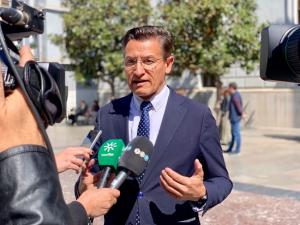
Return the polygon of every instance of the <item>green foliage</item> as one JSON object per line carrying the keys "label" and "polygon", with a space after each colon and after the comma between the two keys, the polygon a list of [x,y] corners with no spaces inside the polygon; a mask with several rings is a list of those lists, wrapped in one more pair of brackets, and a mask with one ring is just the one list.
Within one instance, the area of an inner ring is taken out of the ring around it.
{"label": "green foliage", "polygon": [[54,38],[55,42],[65,46],[68,54],[75,66],[76,73],[79,80],[98,78],[110,84],[114,95],[114,84],[116,78],[124,78],[123,71],[123,61],[121,39],[127,30],[132,27],[149,23],[149,21],[166,26],[175,36],[175,67],[172,74],[180,75],[184,69],[188,69],[194,73],[201,72],[206,81],[206,85],[213,85],[215,80],[225,73],[227,68],[237,62],[249,72],[253,69],[259,59],[259,37],[260,27],[258,27],[255,12],[256,7],[255,0],[177,0],[161,1],[155,11],[156,17],[152,16],[152,11],[149,0],[65,0],[65,4],[71,11],[64,16],[65,30],[65,35]]}
{"label": "green foliage", "polygon": [[65,46],[69,57],[75,66],[76,75],[78,80],[83,80],[93,78],[97,78],[108,83],[111,87],[114,96],[114,85],[116,78],[123,78],[123,63],[121,39],[128,29],[135,26],[147,24],[151,12],[151,8],[148,0],[119,0],[115,1],[107,0],[67,0],[63,3],[71,10],[64,15],[65,32],[64,36],[57,36],[53,38],[54,42]]}
{"label": "green foliage", "polygon": [[181,74],[183,69],[188,68],[193,72],[200,71],[204,78],[210,77],[211,82],[207,82],[206,85],[213,85],[213,81],[217,79],[226,72],[227,68],[234,63],[239,62],[248,73],[253,69],[259,58],[259,37],[260,27],[257,26],[257,19],[255,15],[256,4],[254,0],[187,0],[183,1],[169,1],[166,3],[162,2],[160,7],[162,19],[158,19],[162,24],[169,28],[175,37],[175,74]]}

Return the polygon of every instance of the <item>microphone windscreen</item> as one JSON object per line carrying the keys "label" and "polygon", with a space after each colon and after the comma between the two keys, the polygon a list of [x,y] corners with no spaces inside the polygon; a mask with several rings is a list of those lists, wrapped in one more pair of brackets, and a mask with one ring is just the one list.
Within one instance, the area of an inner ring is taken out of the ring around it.
{"label": "microphone windscreen", "polygon": [[120,168],[124,168],[130,171],[131,171],[132,175],[135,176],[139,176],[143,171],[150,159],[150,157],[154,149],[152,142],[146,137],[140,136],[138,136],[132,140],[126,147],[124,152],[119,161],[119,166]]}
{"label": "microphone windscreen", "polygon": [[122,139],[110,139],[103,143],[99,149],[98,154],[98,162],[100,167],[104,167],[106,166],[113,167],[116,171],[118,164],[118,162],[121,156],[125,149],[125,145]]}

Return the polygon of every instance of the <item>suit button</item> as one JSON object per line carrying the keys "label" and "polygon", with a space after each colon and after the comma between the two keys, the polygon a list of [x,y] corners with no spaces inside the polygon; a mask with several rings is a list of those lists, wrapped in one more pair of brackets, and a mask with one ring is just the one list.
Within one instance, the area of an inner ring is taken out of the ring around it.
{"label": "suit button", "polygon": [[139,191],[141,192],[139,192],[137,197],[139,198],[143,198],[144,195],[143,192]]}

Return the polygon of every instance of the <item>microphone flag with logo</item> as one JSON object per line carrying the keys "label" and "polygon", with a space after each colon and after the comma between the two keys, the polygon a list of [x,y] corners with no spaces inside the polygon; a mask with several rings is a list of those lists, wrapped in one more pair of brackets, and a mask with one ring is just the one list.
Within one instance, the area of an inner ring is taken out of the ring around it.
{"label": "microphone flag with logo", "polygon": [[121,156],[125,149],[125,145],[122,139],[109,139],[103,143],[99,149],[98,154],[98,162],[99,166],[103,169],[102,172],[102,176],[98,184],[98,188],[102,188],[106,186],[108,180],[112,172],[117,170],[118,164],[118,162]]}
{"label": "microphone flag with logo", "polygon": [[119,188],[124,181],[125,181],[128,176],[132,176],[134,177],[138,176],[143,172],[145,167],[149,163],[150,157],[154,149],[154,147],[151,141],[146,137],[140,136],[138,136],[132,140],[126,147],[124,152],[119,161],[118,169],[119,171],[118,175],[115,177],[110,186],[110,187],[115,188]]}

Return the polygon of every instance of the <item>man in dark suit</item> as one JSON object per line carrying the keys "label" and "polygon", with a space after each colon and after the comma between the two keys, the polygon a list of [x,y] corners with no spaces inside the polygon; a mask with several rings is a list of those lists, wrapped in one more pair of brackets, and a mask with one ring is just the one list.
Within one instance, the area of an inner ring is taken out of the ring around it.
{"label": "man in dark suit", "polygon": [[[200,224],[198,216],[199,212],[205,213],[208,209],[224,200],[231,191],[232,187],[225,165],[220,145],[218,132],[215,121],[209,109],[205,106],[177,94],[166,85],[165,76],[171,71],[174,60],[172,53],[173,44],[172,35],[162,27],[152,26],[145,26],[130,29],[123,38],[124,65],[129,87],[132,93],[122,98],[114,100],[100,109],[97,116],[96,129],[103,131],[99,145],[110,138],[121,138],[127,143],[136,136],[147,136],[154,145],[154,150],[143,175],[135,179],[127,179],[120,188],[121,196],[105,217],[105,225],[140,224],[144,225],[159,224],[165,225],[182,224]],[[85,176],[81,176],[79,184],[79,192],[93,185],[94,180],[91,174],[85,171]]]}

